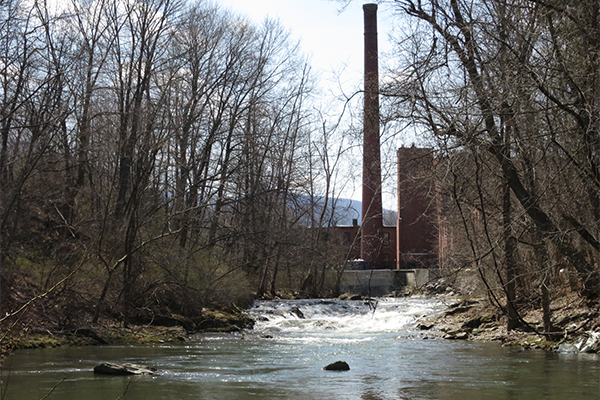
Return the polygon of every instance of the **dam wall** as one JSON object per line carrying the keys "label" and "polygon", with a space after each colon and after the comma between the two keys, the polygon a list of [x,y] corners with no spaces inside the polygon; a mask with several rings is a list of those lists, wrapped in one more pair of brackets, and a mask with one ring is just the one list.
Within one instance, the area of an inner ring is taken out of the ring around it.
{"label": "dam wall", "polygon": [[439,269],[374,269],[372,270],[348,270],[343,272],[340,287],[340,292],[374,297],[390,295],[397,291],[406,287],[413,288],[417,288],[422,287],[439,276]]}

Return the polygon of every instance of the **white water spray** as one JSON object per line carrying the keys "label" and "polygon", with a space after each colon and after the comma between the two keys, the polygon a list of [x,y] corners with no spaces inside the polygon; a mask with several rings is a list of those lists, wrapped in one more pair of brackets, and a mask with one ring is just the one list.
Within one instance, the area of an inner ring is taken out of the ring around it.
{"label": "white water spray", "polygon": [[359,335],[381,333],[398,333],[412,330],[416,321],[423,316],[438,312],[446,307],[439,300],[422,298],[412,299],[380,298],[366,301],[317,300],[291,300],[257,301],[249,311],[250,316],[256,319],[255,332],[275,332],[288,333],[301,331],[308,335],[323,334],[329,332],[339,335]]}

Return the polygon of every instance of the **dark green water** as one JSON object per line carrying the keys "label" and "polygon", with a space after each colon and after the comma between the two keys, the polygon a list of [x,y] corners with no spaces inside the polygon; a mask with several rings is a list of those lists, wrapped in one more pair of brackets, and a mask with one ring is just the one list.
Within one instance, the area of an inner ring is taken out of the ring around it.
{"label": "dark green water", "polygon": [[[135,400],[168,399],[411,399],[469,400],[474,399],[554,399],[559,400],[600,399],[600,360],[597,355],[559,354],[537,351],[518,351],[495,344],[424,339],[413,327],[417,317],[440,309],[439,305],[429,300],[381,300],[375,312],[363,303],[328,301],[264,302],[251,311],[255,317],[263,317],[256,330],[245,334],[205,335],[182,344],[153,346],[67,348],[17,352],[6,360],[3,370],[5,399],[63,399],[103,400],[120,398]],[[162,375],[129,378],[93,375],[92,368],[103,361],[130,362],[159,367]],[[337,360],[346,360],[352,368],[346,372],[323,371],[322,366]],[[290,311],[295,305],[306,317],[301,319]]]}

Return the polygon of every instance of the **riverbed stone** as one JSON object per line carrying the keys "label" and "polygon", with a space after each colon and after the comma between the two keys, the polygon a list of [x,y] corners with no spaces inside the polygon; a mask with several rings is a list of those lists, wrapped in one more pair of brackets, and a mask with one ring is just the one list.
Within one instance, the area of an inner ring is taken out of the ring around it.
{"label": "riverbed stone", "polygon": [[587,331],[586,334],[588,337],[582,344],[580,348],[580,352],[585,353],[597,353],[600,347],[600,332]]}
{"label": "riverbed stone", "polygon": [[476,329],[478,328],[485,323],[492,321],[493,316],[477,316],[475,317],[470,319],[463,323],[461,327],[464,329]]}
{"label": "riverbed stone", "polygon": [[344,361],[337,361],[328,365],[323,368],[324,370],[337,371],[346,371],[350,370],[349,364]]}
{"label": "riverbed stone", "polygon": [[295,315],[300,319],[305,319],[305,317],[303,313],[299,308],[300,307],[292,307],[290,310],[291,313]]}
{"label": "riverbed stone", "polygon": [[417,329],[422,330],[429,330],[433,328],[435,324],[433,323],[418,323],[416,326]]}
{"label": "riverbed stone", "polygon": [[462,300],[462,301],[452,304],[451,304],[445,312],[445,315],[448,316],[465,313],[475,307],[478,303],[478,301],[474,300]]}
{"label": "riverbed stone", "polygon": [[457,331],[447,331],[443,338],[445,339],[452,340],[464,340],[468,339],[469,335],[467,332],[461,330],[457,330]]}
{"label": "riverbed stone", "polygon": [[128,363],[120,363],[104,362],[94,367],[94,373],[98,374],[109,375],[153,375],[157,374],[158,370],[154,368],[141,365],[134,364]]}

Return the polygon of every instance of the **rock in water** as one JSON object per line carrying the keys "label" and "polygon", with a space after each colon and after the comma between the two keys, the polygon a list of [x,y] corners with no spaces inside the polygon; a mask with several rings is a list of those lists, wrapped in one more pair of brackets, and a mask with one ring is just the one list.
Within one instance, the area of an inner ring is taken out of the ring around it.
{"label": "rock in water", "polygon": [[588,336],[587,341],[583,342],[580,348],[580,352],[585,353],[597,353],[600,348],[600,332],[587,331],[586,333]]}
{"label": "rock in water", "polygon": [[300,319],[305,319],[305,317],[301,310],[297,307],[292,307],[290,311],[291,313],[295,315]]}
{"label": "rock in water", "polygon": [[342,361],[337,361],[328,365],[323,368],[324,370],[337,371],[346,371],[351,370],[349,366],[346,362]]}
{"label": "rock in water", "polygon": [[128,363],[124,363],[120,364],[108,362],[105,362],[95,367],[94,368],[94,373],[108,375],[153,375],[157,373],[157,369],[141,365],[132,364]]}

